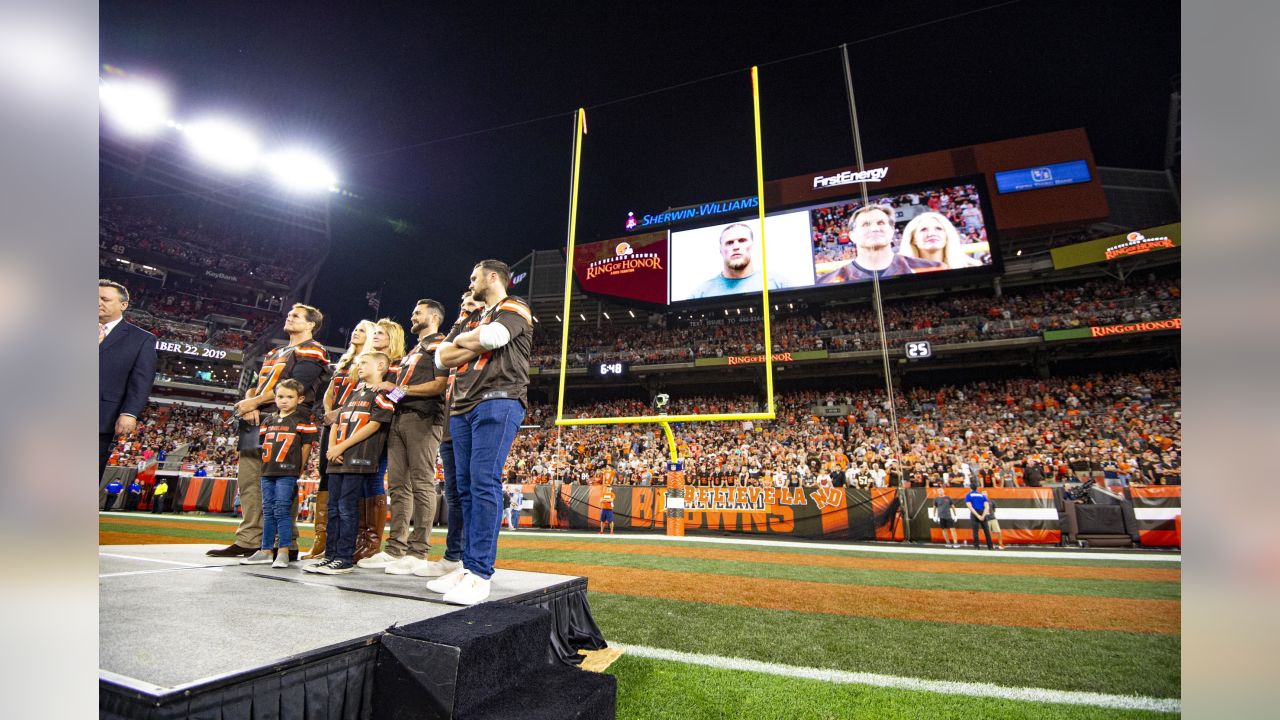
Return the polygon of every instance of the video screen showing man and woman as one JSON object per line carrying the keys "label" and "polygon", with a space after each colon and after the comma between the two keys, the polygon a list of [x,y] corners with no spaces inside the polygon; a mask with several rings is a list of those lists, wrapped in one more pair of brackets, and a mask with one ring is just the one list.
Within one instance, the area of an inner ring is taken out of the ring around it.
{"label": "video screen showing man and woman", "polygon": [[[979,184],[963,183],[870,196],[865,204],[858,198],[765,217],[770,291],[855,283],[918,274],[992,266],[993,258]],[[759,220],[750,220],[675,232],[671,236],[670,302],[761,292]]]}

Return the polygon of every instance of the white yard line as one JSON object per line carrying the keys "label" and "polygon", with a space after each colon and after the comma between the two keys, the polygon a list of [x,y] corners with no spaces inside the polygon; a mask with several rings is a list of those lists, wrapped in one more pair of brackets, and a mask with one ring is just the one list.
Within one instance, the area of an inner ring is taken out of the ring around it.
{"label": "white yard line", "polygon": [[832,682],[975,697],[987,697],[1028,702],[1082,705],[1113,709],[1140,710],[1173,713],[1181,713],[1180,700],[1132,695],[1112,695],[1097,693],[1036,688],[1008,687],[991,684],[945,681],[807,667],[791,666],[745,659],[705,655],[641,646],[613,643],[614,647],[621,648],[625,655],[725,669]]}

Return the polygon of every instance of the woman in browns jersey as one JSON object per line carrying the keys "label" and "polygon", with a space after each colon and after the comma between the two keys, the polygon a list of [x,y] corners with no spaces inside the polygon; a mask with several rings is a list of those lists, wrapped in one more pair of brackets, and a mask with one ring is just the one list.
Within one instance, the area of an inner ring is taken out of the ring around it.
{"label": "woman in browns jersey", "polygon": [[[371,340],[376,324],[371,320],[364,319],[359,321],[351,333],[348,348],[334,365],[331,379],[322,398],[323,415],[318,415],[322,425],[327,426],[336,421],[339,408],[345,403],[350,393],[358,383],[356,376],[355,359],[367,349],[372,350]],[[315,504],[314,539],[311,551],[303,559],[323,559],[327,536],[328,477],[327,458],[328,432],[321,431],[320,438],[318,469],[320,477]]]}
{"label": "woman in browns jersey", "polygon": [[[387,464],[384,444],[378,470],[368,478],[358,507],[359,526],[354,560],[358,561],[378,553],[381,549],[386,527],[388,508],[385,480]],[[389,318],[377,320],[370,336],[371,351],[384,353],[389,358],[389,368],[383,379],[382,391],[387,391],[395,385],[398,380],[399,365],[405,354],[405,330],[400,324]]]}

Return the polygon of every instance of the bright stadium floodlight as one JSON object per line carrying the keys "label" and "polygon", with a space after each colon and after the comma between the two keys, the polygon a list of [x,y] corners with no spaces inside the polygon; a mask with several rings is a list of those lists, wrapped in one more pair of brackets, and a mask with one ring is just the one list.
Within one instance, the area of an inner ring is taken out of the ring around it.
{"label": "bright stadium floodlight", "polygon": [[111,81],[100,84],[99,89],[101,108],[113,125],[128,135],[137,136],[145,136],[153,134],[168,121],[169,102],[166,96],[158,87],[141,81]]}
{"label": "bright stadium floodlight", "polygon": [[264,158],[262,163],[280,184],[291,190],[299,192],[318,192],[326,190],[333,192],[338,181],[336,174],[326,161],[317,154],[305,150],[295,149],[274,153]]}
{"label": "bright stadium floodlight", "polygon": [[222,169],[233,172],[243,172],[251,169],[258,160],[259,146],[258,142],[251,133],[233,124],[223,120],[212,119],[199,121],[186,126],[185,131],[193,153],[205,161]]}

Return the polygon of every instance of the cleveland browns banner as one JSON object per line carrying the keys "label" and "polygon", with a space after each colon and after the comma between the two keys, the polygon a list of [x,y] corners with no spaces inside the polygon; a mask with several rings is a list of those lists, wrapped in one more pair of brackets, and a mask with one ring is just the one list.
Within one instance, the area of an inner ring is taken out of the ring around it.
{"label": "cleveland browns banner", "polygon": [[235,479],[206,477],[181,477],[176,482],[176,492],[174,496],[180,504],[176,508],[184,512],[197,511],[220,513],[229,513],[233,511],[235,493],[237,488]]}
{"label": "cleveland browns banner", "polygon": [[[892,489],[709,487],[685,487],[685,531],[700,531],[763,534],[825,539],[890,540],[903,538],[896,492]],[[615,527],[635,529],[665,529],[665,487],[614,487]],[[599,529],[601,486],[563,485],[554,499],[555,527],[574,529]],[[551,488],[537,486],[548,495]]]}
{"label": "cleveland browns banner", "polygon": [[[1055,544],[1060,543],[1061,535],[1054,488],[987,488],[983,490],[996,506],[996,515],[1005,544]],[[964,498],[968,491],[962,488],[909,488],[904,491],[911,540],[919,542],[945,542],[933,500],[940,492],[952,499],[953,513],[960,540],[972,540],[968,509]]]}
{"label": "cleveland browns banner", "polygon": [[1136,486],[1130,488],[1129,494],[1134,505],[1134,512],[1138,524],[1140,541],[1143,546],[1180,546],[1180,534],[1177,527],[1181,513],[1181,486]]}

